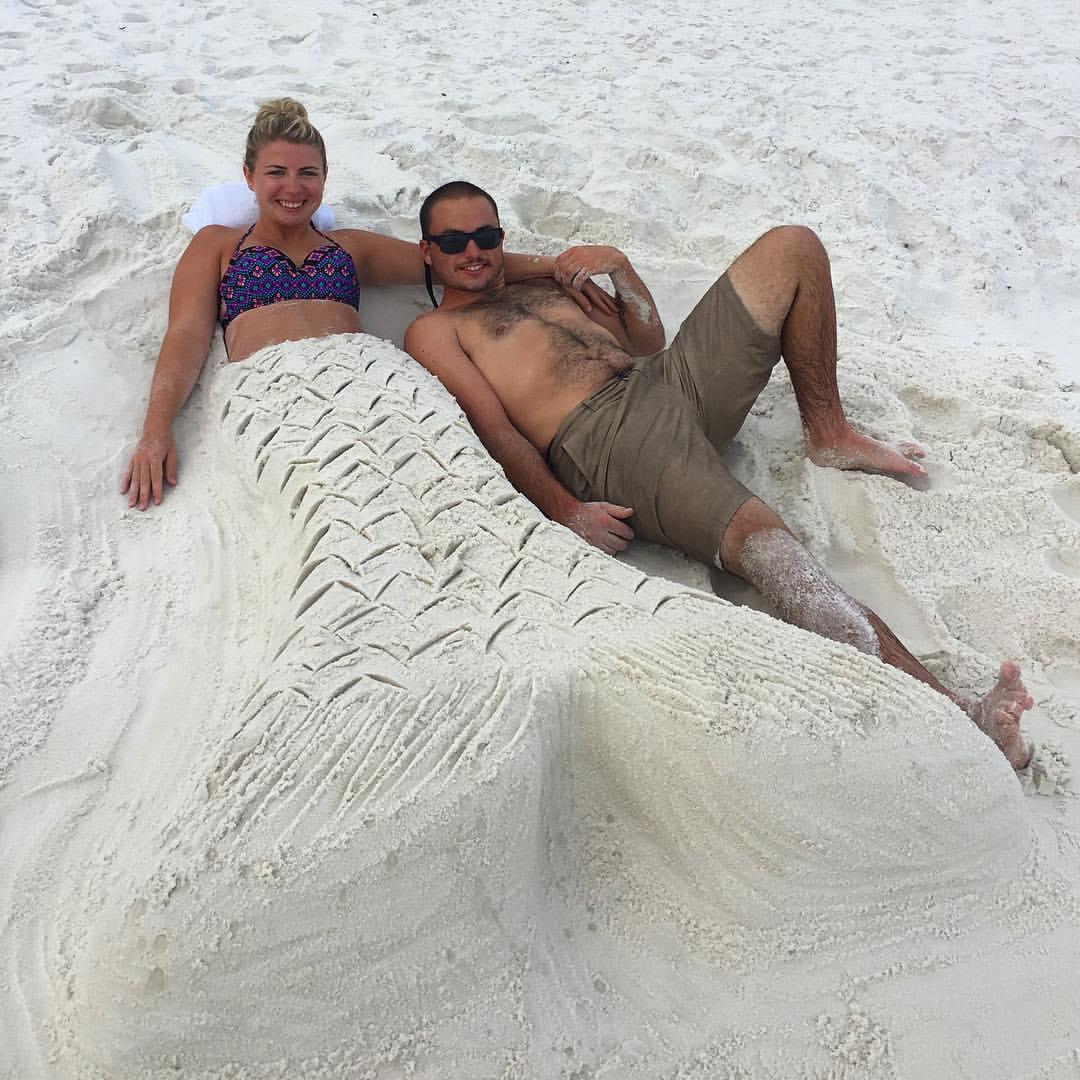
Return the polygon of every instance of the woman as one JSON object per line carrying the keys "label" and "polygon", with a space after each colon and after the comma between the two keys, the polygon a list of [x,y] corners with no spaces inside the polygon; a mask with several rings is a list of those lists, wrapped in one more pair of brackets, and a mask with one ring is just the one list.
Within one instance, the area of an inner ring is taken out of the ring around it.
{"label": "woman", "polygon": [[[128,493],[130,508],[160,503],[165,485],[177,483],[178,454],[171,427],[199,374],[210,348],[216,320],[222,324],[228,358],[241,361],[267,344],[361,330],[358,311],[360,286],[422,283],[425,269],[417,245],[359,229],[339,229],[323,234],[310,223],[321,202],[327,174],[325,144],[300,103],[286,98],[263,104],[248,135],[242,172],[257,201],[258,219],[248,230],[209,224],[195,235],[179,262],[172,281],[168,327],[159,353],[142,434],[122,480],[121,493]],[[507,279],[515,280],[552,274],[553,259],[507,254]]]}

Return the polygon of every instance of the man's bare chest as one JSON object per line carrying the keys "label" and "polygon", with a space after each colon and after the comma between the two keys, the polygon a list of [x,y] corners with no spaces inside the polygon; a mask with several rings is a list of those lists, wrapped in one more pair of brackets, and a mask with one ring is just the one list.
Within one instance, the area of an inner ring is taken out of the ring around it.
{"label": "man's bare chest", "polygon": [[493,345],[514,336],[549,335],[564,330],[574,317],[577,307],[553,281],[518,283],[507,286],[494,295],[479,299],[458,313],[459,334],[472,338],[483,338]]}

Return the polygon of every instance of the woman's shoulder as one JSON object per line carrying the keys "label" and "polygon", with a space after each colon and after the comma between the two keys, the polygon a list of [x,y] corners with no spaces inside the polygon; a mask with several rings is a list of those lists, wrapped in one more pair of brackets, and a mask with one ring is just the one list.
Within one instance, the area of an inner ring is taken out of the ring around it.
{"label": "woman's shoulder", "polygon": [[232,256],[246,229],[211,224],[201,228],[194,234],[180,258],[177,272],[187,275],[194,274],[198,280],[205,274],[220,277]]}
{"label": "woman's shoulder", "polygon": [[246,232],[248,228],[210,224],[202,227],[193,235],[191,246],[197,244],[201,247],[225,246],[231,244],[235,246]]}
{"label": "woman's shoulder", "polygon": [[193,236],[180,260],[182,264],[213,267],[220,276],[246,231],[246,227],[232,227],[213,224],[201,227]]}

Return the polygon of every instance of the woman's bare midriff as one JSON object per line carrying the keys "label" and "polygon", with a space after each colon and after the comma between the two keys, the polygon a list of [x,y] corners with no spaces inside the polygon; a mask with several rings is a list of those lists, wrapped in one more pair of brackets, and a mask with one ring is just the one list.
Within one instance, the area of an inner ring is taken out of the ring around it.
{"label": "woman's bare midriff", "polygon": [[286,301],[252,309],[242,313],[232,320],[224,334],[230,361],[242,361],[263,347],[283,342],[315,338],[342,333],[359,332],[361,328],[358,312],[348,304],[337,301],[304,299]]}

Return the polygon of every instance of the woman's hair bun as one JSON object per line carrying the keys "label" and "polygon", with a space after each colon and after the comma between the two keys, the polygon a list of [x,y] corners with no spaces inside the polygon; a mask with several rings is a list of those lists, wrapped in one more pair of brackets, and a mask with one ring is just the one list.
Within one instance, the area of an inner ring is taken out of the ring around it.
{"label": "woman's hair bun", "polygon": [[278,117],[283,119],[307,121],[308,115],[305,105],[294,99],[286,97],[265,102],[259,108],[255,121],[256,126]]}
{"label": "woman's hair bun", "polygon": [[256,157],[262,146],[279,139],[294,143],[314,146],[319,150],[325,171],[327,163],[324,141],[319,133],[310,122],[305,106],[294,99],[285,97],[265,102],[260,106],[253,125],[249,132],[245,150],[245,164],[249,170],[254,169]]}

